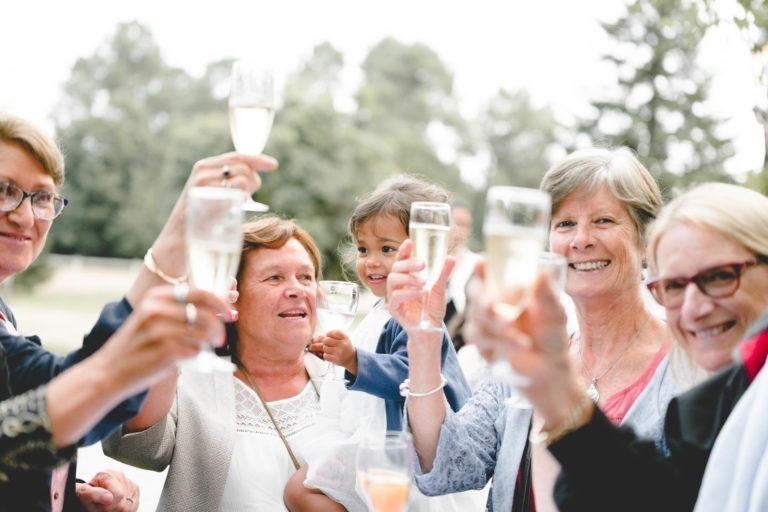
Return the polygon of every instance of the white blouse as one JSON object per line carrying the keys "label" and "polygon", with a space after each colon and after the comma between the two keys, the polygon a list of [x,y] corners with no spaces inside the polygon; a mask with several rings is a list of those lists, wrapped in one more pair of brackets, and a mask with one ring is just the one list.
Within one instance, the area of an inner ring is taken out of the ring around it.
{"label": "white blouse", "polygon": [[[295,470],[287,450],[256,393],[239,379],[235,379],[236,437],[220,508],[221,512],[270,511],[286,511],[283,501],[284,487]],[[267,403],[271,412],[300,464],[306,463],[304,454],[311,450],[313,442],[323,433],[319,420],[320,404],[318,394],[310,381],[298,396]]]}

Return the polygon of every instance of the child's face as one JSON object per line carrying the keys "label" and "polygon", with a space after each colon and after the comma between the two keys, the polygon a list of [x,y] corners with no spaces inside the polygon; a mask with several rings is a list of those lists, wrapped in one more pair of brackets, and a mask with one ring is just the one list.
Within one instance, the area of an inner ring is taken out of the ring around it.
{"label": "child's face", "polygon": [[398,249],[407,236],[405,229],[397,218],[390,216],[380,216],[369,219],[360,226],[357,235],[357,249],[356,270],[363,284],[377,297],[384,297],[386,293],[386,279],[395,260]]}

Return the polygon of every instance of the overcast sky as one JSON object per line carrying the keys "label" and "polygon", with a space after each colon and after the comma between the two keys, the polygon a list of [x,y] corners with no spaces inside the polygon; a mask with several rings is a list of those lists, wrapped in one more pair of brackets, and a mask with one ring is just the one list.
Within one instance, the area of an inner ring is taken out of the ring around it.
{"label": "overcast sky", "polygon": [[[316,44],[327,41],[343,53],[350,70],[354,70],[371,47],[390,35],[405,43],[421,42],[434,49],[455,75],[456,90],[464,112],[470,117],[500,88],[528,88],[536,102],[549,105],[562,112],[574,112],[607,83],[599,58],[607,40],[596,22],[621,12],[619,0],[477,0],[457,2],[433,0],[391,0],[382,3],[359,0],[210,0],[183,2],[164,0],[105,1],[101,0],[27,0],[6,5],[0,20],[0,107],[50,127],[49,115],[77,57],[90,57],[114,32],[118,22],[137,20],[150,28],[168,63],[198,74],[207,63],[223,58],[268,54],[281,73],[291,73],[308,57]],[[730,131],[739,136],[739,156],[735,172],[757,168],[762,158],[763,146],[760,129],[750,112],[756,96],[754,74],[747,50],[735,34],[723,34],[709,46],[707,64],[719,75],[715,85],[718,113],[735,119]]]}

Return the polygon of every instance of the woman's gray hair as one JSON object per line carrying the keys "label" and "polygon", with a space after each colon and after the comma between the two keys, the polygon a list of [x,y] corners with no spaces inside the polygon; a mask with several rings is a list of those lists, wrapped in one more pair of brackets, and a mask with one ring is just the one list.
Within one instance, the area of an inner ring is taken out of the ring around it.
{"label": "woman's gray hair", "polygon": [[546,172],[540,184],[540,190],[548,192],[552,199],[552,212],[556,213],[568,196],[577,191],[596,192],[600,186],[606,185],[614,196],[625,205],[637,229],[641,246],[646,244],[646,228],[655,218],[663,203],[661,192],[652,175],[640,162],[629,148],[621,147],[611,149],[594,147],[573,152]]}

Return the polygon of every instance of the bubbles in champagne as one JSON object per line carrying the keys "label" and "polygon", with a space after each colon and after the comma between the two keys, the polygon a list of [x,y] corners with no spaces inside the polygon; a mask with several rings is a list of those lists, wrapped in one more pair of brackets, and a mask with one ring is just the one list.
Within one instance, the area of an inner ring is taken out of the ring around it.
{"label": "bubbles in champagne", "polygon": [[546,242],[546,234],[538,229],[518,227],[513,227],[503,230],[486,232],[485,238],[486,244],[486,286],[492,298],[503,301],[504,305],[498,305],[497,312],[511,318],[516,318],[523,309],[528,296],[530,287],[537,276],[539,256]]}
{"label": "bubbles in champagne", "polygon": [[221,242],[197,239],[189,239],[187,253],[190,280],[193,287],[211,291],[221,297],[225,296],[231,287],[231,279],[236,273],[240,255],[240,246]]}
{"label": "bubbles in champagne", "polygon": [[409,225],[410,237],[414,244],[414,257],[425,262],[426,266],[422,273],[422,277],[427,281],[428,286],[434,283],[439,277],[445,259],[447,255],[448,239],[450,228],[449,226],[441,226],[433,224],[417,223],[412,223]]}
{"label": "bubbles in champagne", "polygon": [[233,142],[237,151],[252,154],[260,154],[263,150],[272,127],[274,116],[274,108],[267,106],[233,106],[229,108],[230,129]]}

